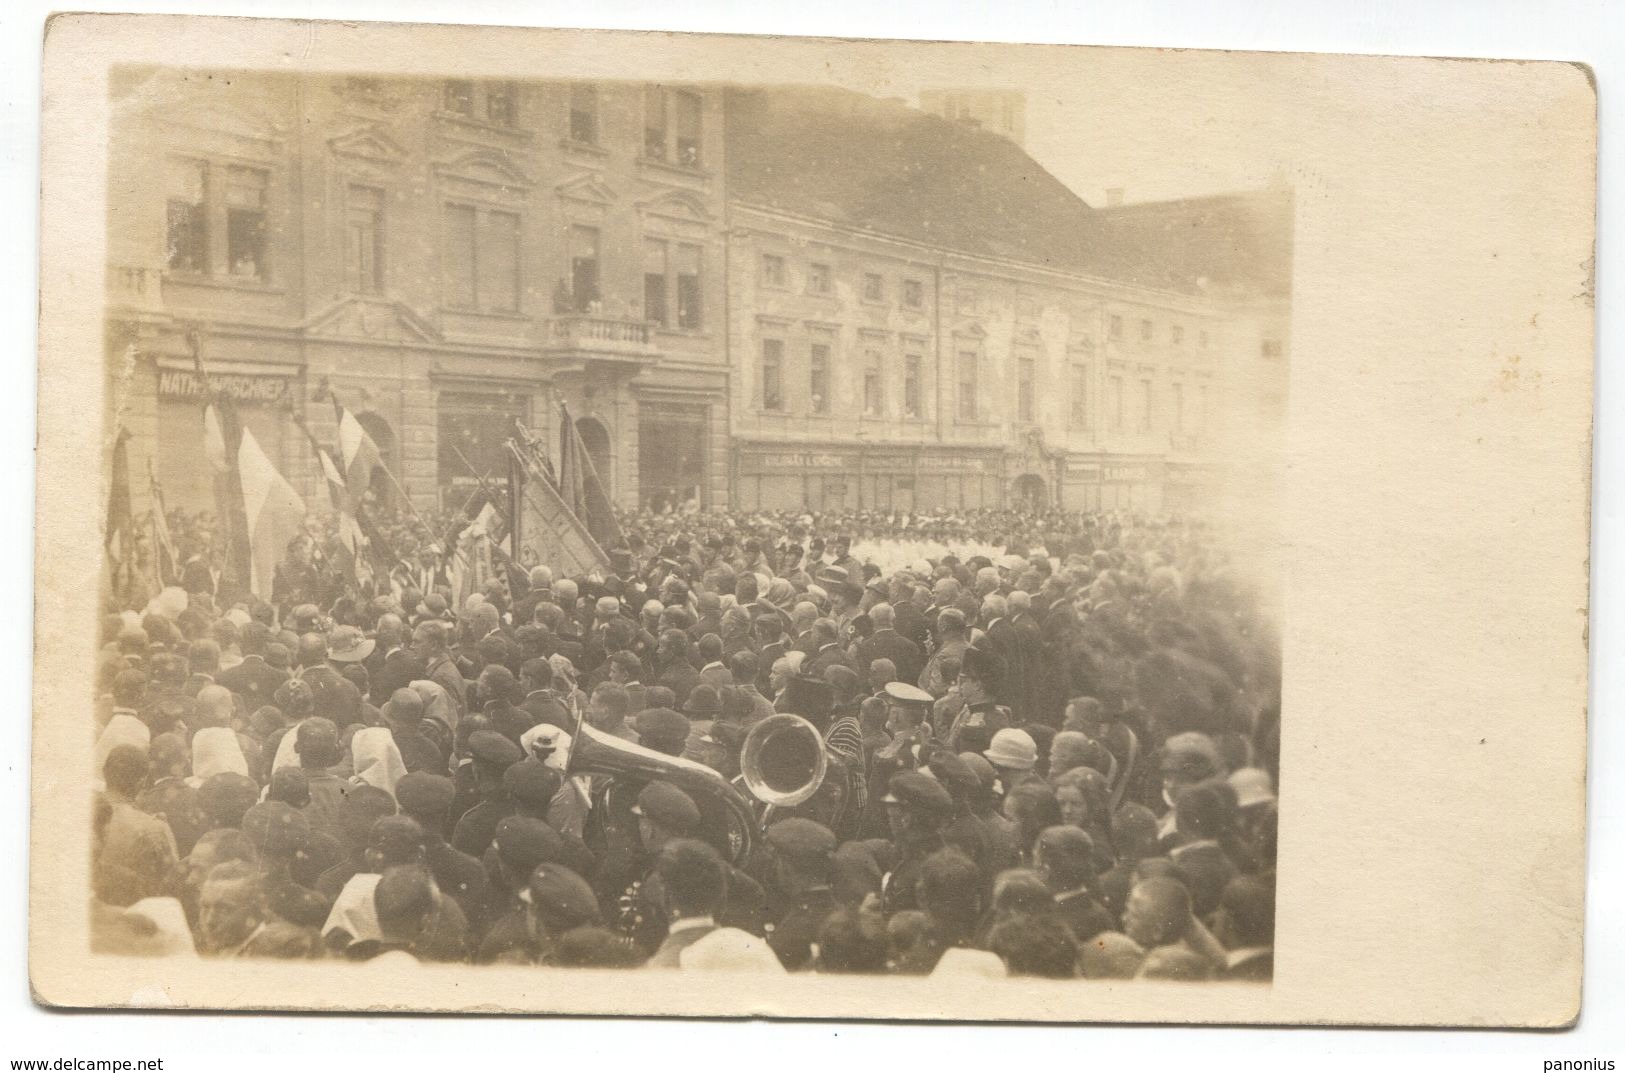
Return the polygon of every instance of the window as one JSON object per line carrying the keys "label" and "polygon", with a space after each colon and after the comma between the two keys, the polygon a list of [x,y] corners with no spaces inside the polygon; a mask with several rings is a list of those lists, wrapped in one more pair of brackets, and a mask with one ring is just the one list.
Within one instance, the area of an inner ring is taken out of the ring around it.
{"label": "window", "polygon": [[598,118],[599,112],[598,91],[594,85],[585,83],[573,83],[570,88],[569,109],[569,139],[575,142],[592,145],[598,143]]}
{"label": "window", "polygon": [[266,279],[266,227],[265,196],[268,177],[264,170],[236,166],[228,168],[226,193],[227,259],[230,274],[237,278]]}
{"label": "window", "polygon": [[808,265],[807,282],[807,292],[815,294],[829,294],[832,287],[831,267],[827,264],[821,263],[812,263]]}
{"label": "window", "polygon": [[518,312],[520,291],[519,268],[520,217],[517,213],[493,210],[481,211],[470,205],[447,203],[445,207],[445,251],[443,261],[444,303],[454,308],[507,312]]}
{"label": "window", "polygon": [[668,247],[666,242],[655,239],[646,239],[644,243],[644,315],[648,322],[664,327],[669,325],[667,294]]}
{"label": "window", "polygon": [[904,361],[904,386],[903,405],[905,418],[917,418],[922,416],[921,399],[921,381],[922,359],[921,354],[906,354]]}
{"label": "window", "polygon": [[1034,389],[1036,362],[1032,356],[1023,356],[1018,358],[1017,399],[1017,416],[1019,421],[1030,423],[1034,420]]}
{"label": "window", "polygon": [[571,270],[571,295],[575,313],[596,312],[600,299],[599,281],[600,277],[599,253],[600,234],[597,228],[573,224],[569,230],[569,250]]}
{"label": "window", "polygon": [[1185,428],[1185,408],[1184,385],[1176,382],[1172,387],[1173,419],[1173,428],[1175,432],[1183,432]]}
{"label": "window", "polygon": [[1123,329],[1123,321],[1120,315],[1114,314],[1109,317],[1109,338],[1112,340],[1121,340]]}
{"label": "window", "polygon": [[875,349],[867,349],[864,356],[863,387],[863,411],[866,416],[881,416],[884,404],[882,386],[882,356],[880,351]]}
{"label": "window", "polygon": [[676,162],[685,167],[695,168],[701,164],[702,130],[702,100],[699,94],[688,91],[678,91],[673,94],[675,117],[674,125],[676,134],[675,155]]}
{"label": "window", "polygon": [[976,420],[978,412],[977,403],[977,389],[979,356],[976,350],[960,350],[958,357],[958,413],[961,420],[971,421]]}
{"label": "window", "polygon": [[764,410],[780,412],[783,408],[782,373],[784,344],[780,339],[763,339],[762,344],[761,367],[761,405]]}
{"label": "window", "polygon": [[1125,413],[1124,384],[1122,376],[1111,376],[1110,384],[1111,427],[1113,431],[1122,431],[1124,424]]}
{"label": "window", "polygon": [[1182,345],[1184,338],[1184,326],[1177,324],[1170,326],[1171,342],[1175,345]]}
{"label": "window", "polygon": [[825,414],[829,413],[830,397],[830,345],[823,343],[812,343],[809,349],[809,391],[811,411],[816,414]]}
{"label": "window", "polygon": [[382,242],[384,191],[375,187],[351,185],[348,190],[346,216],[346,287],[352,293],[374,294],[382,291]]}
{"label": "window", "polygon": [[876,273],[864,273],[862,280],[862,296],[864,301],[873,302],[879,302],[884,300],[884,284],[883,277]]}
{"label": "window", "polygon": [[644,144],[643,155],[648,159],[662,161],[667,160],[667,136],[665,91],[660,86],[650,85],[644,89]]}
{"label": "window", "polygon": [[208,271],[208,236],[206,210],[207,165],[203,160],[170,160],[167,171],[167,212],[166,265],[171,270],[201,273]]}
{"label": "window", "polygon": [[1198,388],[1197,426],[1199,430],[1205,430],[1209,422],[1209,390],[1207,385],[1201,384]]}
{"label": "window", "polygon": [[978,296],[974,290],[962,289],[955,292],[955,309],[958,314],[976,314],[978,307]]}
{"label": "window", "polygon": [[460,308],[473,308],[476,304],[475,269],[476,261],[476,230],[477,212],[473,206],[448,203],[445,207],[445,237],[443,269],[444,300],[448,306]]}
{"label": "window", "polygon": [[1074,363],[1071,368],[1070,423],[1073,428],[1085,429],[1089,428],[1089,399],[1088,386],[1089,366],[1085,363]]}
{"label": "window", "polygon": [[1151,319],[1141,319],[1139,327],[1139,337],[1142,342],[1150,342],[1153,337],[1153,325]]}
{"label": "window", "polygon": [[473,82],[466,80],[448,80],[444,83],[442,107],[445,111],[464,116],[473,116]]}
{"label": "window", "polygon": [[486,120],[493,125],[511,127],[516,126],[517,114],[517,88],[513,82],[493,82],[486,85],[485,102]]}
{"label": "window", "polygon": [[1199,332],[1198,337],[1198,345],[1199,349],[1206,350],[1209,345],[1209,333],[1204,330]]}
{"label": "window", "polygon": [[913,309],[923,308],[923,285],[921,281],[912,279],[904,279],[903,284],[903,294],[902,299],[904,306]]}
{"label": "window", "polygon": [[1139,398],[1140,404],[1139,431],[1143,433],[1152,431],[1153,423],[1153,401],[1152,382],[1148,379],[1141,379],[1139,383]]}
{"label": "window", "polygon": [[677,269],[676,280],[677,326],[684,330],[699,330],[703,325],[703,295],[701,283],[701,266],[702,250],[698,245],[680,244],[676,252]]}
{"label": "window", "polygon": [[1277,339],[1264,339],[1261,344],[1261,353],[1264,358],[1280,358],[1283,352],[1281,340]]}
{"label": "window", "polygon": [[490,211],[484,215],[484,226],[477,252],[478,261],[477,284],[479,302],[484,308],[504,312],[517,312],[519,308],[520,282],[519,277],[519,259],[520,216],[514,212]]}
{"label": "window", "polygon": [[761,280],[764,285],[775,287],[786,287],[786,275],[785,260],[783,256],[775,254],[763,254],[761,264]]}

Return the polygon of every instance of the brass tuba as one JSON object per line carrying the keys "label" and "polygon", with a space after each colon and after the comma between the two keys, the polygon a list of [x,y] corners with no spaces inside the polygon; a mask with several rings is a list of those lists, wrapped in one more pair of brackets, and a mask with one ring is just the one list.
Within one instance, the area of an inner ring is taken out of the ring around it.
{"label": "brass tuba", "polygon": [[565,777],[588,774],[627,777],[634,782],[667,781],[685,792],[701,812],[701,835],[735,865],[741,865],[748,857],[754,844],[757,820],[747,800],[713,769],[687,759],[666,755],[605,733],[578,718],[565,765]]}
{"label": "brass tuba", "polygon": [[765,806],[760,816],[764,829],[780,810],[820,821],[840,835],[848,825],[852,788],[852,774],[839,757],[831,754],[819,730],[812,722],[796,714],[779,713],[761,720],[749,732],[741,749],[739,781]]}
{"label": "brass tuba", "polygon": [[770,806],[791,807],[805,802],[817,792],[825,777],[828,763],[825,746],[818,729],[809,721],[795,714],[779,713],[763,719],[750,730],[744,742],[740,758],[740,773],[745,786],[757,799]]}

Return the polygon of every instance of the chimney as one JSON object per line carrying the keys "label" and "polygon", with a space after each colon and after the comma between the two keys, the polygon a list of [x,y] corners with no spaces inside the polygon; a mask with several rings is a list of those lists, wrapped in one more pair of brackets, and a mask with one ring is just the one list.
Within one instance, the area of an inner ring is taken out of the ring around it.
{"label": "chimney", "polygon": [[1105,194],[1107,207],[1118,207],[1123,204],[1124,188],[1120,187],[1106,188]]}

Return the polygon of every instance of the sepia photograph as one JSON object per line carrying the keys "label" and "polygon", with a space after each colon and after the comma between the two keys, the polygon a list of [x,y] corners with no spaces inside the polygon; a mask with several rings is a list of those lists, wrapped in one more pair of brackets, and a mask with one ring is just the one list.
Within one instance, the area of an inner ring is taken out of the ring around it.
{"label": "sepia photograph", "polygon": [[[1361,721],[1332,715],[1336,660],[1352,655],[1361,598],[1315,604],[1312,575],[1352,560],[1303,540],[1303,519],[1382,493],[1347,462],[1337,485],[1304,486],[1349,447],[1315,441],[1339,419],[1294,347],[1301,285],[1323,300],[1349,277],[1303,265],[1329,248],[1323,204],[1340,179],[1237,117],[1269,115],[1262,68],[1163,81],[1186,57],[1070,49],[1050,63],[964,63],[928,44],[867,80],[814,65],[639,64],[626,35],[558,32],[516,65],[472,46],[450,64],[400,27],[381,56],[344,59],[346,27],[311,62],[141,49],[113,58],[83,106],[103,115],[105,184],[77,226],[100,234],[74,309],[101,348],[79,354],[81,493],[95,488],[94,639],[49,776],[77,796],[70,897],[46,909],[55,946],[137,980],[93,1004],[751,1014],[758,986],[780,1016],[977,1016],[1073,1021],[1103,1015],[1102,995],[1156,1005],[1166,986],[1202,1020],[1295,1018],[1275,1002],[1277,914],[1312,911],[1276,891],[1322,884],[1312,832],[1277,862],[1280,821],[1322,824],[1351,798],[1323,774]],[[1503,390],[1548,391],[1539,421],[1590,417],[1557,366],[1496,355]],[[1526,985],[1563,1008],[1580,934],[1561,908],[1546,964]],[[1552,674],[1580,672],[1580,739],[1554,735],[1547,764],[1584,768],[1584,643]],[[519,969],[541,984],[477,1008],[481,976]],[[1362,400],[1401,427],[1398,379],[1364,379]],[[1280,949],[1308,972],[1326,952],[1303,926]],[[172,998],[225,966],[246,991]],[[1583,868],[1581,841],[1550,844],[1553,866]],[[1075,76],[1097,62],[1143,72],[1110,82]],[[672,37],[672,55],[704,55],[712,40]]]}

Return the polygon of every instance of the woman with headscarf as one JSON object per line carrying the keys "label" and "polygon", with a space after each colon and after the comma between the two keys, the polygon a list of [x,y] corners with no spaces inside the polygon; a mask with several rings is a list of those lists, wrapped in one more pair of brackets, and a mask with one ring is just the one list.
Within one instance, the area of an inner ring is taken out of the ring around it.
{"label": "woman with headscarf", "polygon": [[396,786],[405,773],[405,766],[388,727],[367,727],[356,732],[351,741],[351,748],[354,771],[353,782],[362,783],[379,788],[394,796]]}
{"label": "woman with headscarf", "polygon": [[249,768],[235,731],[228,727],[205,727],[195,734],[192,741],[192,775],[186,782],[194,788],[201,787],[205,781],[218,774],[227,773],[248,776]]}
{"label": "woman with headscarf", "polygon": [[108,756],[115,748],[125,745],[135,747],[144,753],[148,752],[151,741],[151,733],[147,725],[134,715],[120,713],[112,716],[97,738],[93,753],[94,770],[99,778]]}

